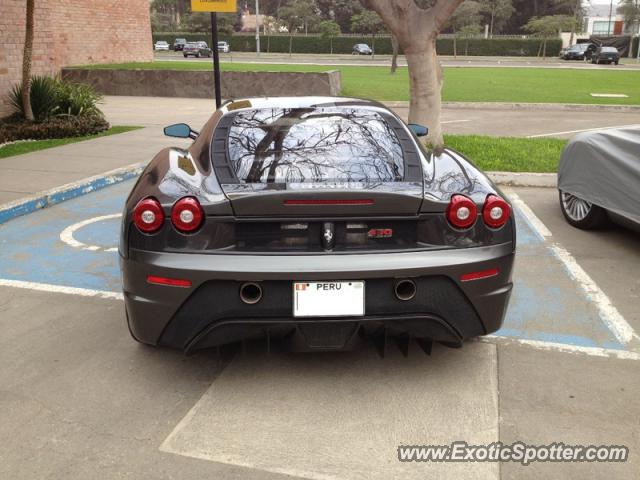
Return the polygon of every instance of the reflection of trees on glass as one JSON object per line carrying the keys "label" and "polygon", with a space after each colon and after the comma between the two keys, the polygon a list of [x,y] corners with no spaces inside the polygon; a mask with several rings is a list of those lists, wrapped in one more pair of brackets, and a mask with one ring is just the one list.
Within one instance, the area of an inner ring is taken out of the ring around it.
{"label": "reflection of trees on glass", "polygon": [[329,108],[261,109],[237,113],[230,131],[228,143],[229,157],[239,179],[248,183],[347,182],[364,182],[369,183],[402,181],[404,174],[404,160],[401,146],[392,128],[380,114],[366,109],[333,107]]}

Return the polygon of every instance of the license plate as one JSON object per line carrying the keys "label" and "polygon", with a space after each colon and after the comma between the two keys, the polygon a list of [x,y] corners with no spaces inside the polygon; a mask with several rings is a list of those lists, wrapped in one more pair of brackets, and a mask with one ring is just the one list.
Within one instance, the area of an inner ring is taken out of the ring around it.
{"label": "license plate", "polygon": [[293,287],[293,317],[327,317],[350,316],[364,316],[365,285],[364,281],[346,281],[330,282],[294,282]]}

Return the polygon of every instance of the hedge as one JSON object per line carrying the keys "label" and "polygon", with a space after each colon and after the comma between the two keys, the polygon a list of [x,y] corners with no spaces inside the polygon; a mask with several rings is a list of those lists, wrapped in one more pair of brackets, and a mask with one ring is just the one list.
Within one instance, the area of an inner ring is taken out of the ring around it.
{"label": "hedge", "polygon": [[105,131],[109,129],[109,124],[103,117],[94,115],[78,116],[64,116],[54,117],[42,122],[30,122],[18,119],[15,115],[0,121],[0,144],[12,141],[27,139],[39,140],[61,138],[76,137],[96,134]]}
{"label": "hedge", "polygon": [[[492,39],[472,38],[470,39],[458,39],[458,55],[467,54],[473,56],[537,56],[540,49],[541,39]],[[305,53],[326,54],[331,52],[331,41],[317,36],[303,36],[297,35],[292,38],[292,53]],[[261,45],[262,51],[276,53],[289,53],[289,35],[261,36]],[[221,35],[220,40],[229,42],[232,51],[241,52],[256,51],[255,37],[250,35],[237,35],[231,36]],[[333,39],[333,53],[340,54],[350,54],[355,43],[365,43],[372,45],[371,37],[349,37],[337,37]],[[171,46],[176,38],[184,38],[188,41],[202,41],[211,42],[208,33],[177,33],[157,33],[153,35],[153,41],[163,40],[169,42]],[[379,54],[392,54],[392,49],[390,37],[380,37],[375,39],[375,51]],[[437,52],[442,55],[453,55],[453,46],[454,40],[450,38],[439,38],[437,42]],[[547,56],[557,56],[561,48],[561,39],[555,39],[547,41]]]}

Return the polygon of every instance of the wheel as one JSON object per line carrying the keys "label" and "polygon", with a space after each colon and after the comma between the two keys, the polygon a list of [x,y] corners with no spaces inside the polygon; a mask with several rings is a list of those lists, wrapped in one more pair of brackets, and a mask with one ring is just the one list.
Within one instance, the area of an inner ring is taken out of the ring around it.
{"label": "wheel", "polygon": [[186,54],[183,55],[185,59],[186,58],[189,56]]}
{"label": "wheel", "polygon": [[617,60],[613,63],[615,63],[615,65],[619,65],[619,60]]}
{"label": "wheel", "polygon": [[200,53],[196,53],[195,56],[195,58],[200,58]]}
{"label": "wheel", "polygon": [[562,213],[569,224],[577,228],[588,230],[600,228],[604,226],[608,223],[608,217],[606,211],[602,208],[579,198],[569,193],[559,191],[560,202]]}

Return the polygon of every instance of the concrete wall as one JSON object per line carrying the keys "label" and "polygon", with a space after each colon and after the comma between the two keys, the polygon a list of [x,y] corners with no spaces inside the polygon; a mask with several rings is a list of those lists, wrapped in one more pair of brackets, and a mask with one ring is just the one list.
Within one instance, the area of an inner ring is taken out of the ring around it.
{"label": "concrete wall", "polygon": [[[61,67],[70,65],[153,60],[149,5],[149,1],[113,0],[37,0],[35,4],[35,30],[33,64],[33,74],[58,73]],[[22,64],[26,19],[26,0],[0,0],[0,118],[10,112],[7,101],[7,95],[13,85],[21,81]]]}
{"label": "concrete wall", "polygon": [[[63,77],[76,82],[91,84],[100,92],[106,95],[176,97],[199,98],[214,98],[213,73],[209,71],[132,70],[93,69],[63,69]],[[266,96],[322,95],[335,96],[341,94],[341,75],[339,71],[328,71],[315,73],[287,72],[222,72],[222,97],[226,99]]]}

